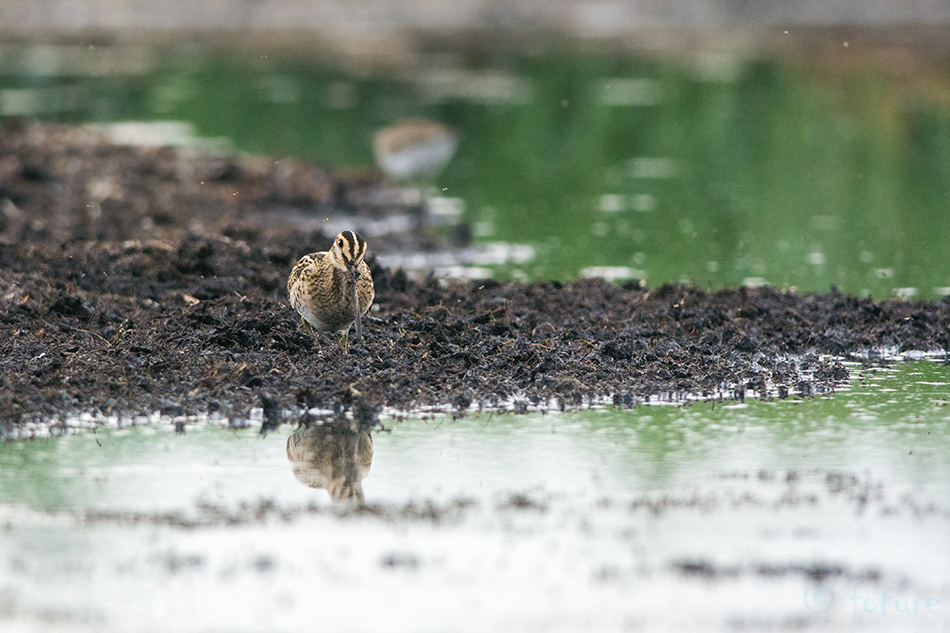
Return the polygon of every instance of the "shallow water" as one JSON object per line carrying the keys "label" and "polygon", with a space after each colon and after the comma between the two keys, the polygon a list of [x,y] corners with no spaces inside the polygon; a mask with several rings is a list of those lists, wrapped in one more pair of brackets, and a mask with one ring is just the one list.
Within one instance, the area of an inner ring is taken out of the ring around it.
{"label": "shallow water", "polygon": [[816,399],[589,410],[573,414],[492,415],[392,422],[373,434],[372,468],[362,483],[367,509],[332,503],[326,491],[307,488],[296,480],[285,452],[288,427],[261,439],[254,428],[233,430],[210,423],[192,424],[182,436],[167,423],[0,445],[0,622],[5,630],[95,630],[266,631],[317,628],[412,631],[461,630],[751,630],[792,628],[806,630],[945,630],[950,599],[950,369],[926,359],[886,369],[858,370],[850,388]]}

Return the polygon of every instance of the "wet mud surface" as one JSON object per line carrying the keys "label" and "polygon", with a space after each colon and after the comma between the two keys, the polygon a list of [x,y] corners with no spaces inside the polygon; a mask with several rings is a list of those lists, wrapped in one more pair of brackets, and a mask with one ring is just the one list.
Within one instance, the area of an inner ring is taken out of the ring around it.
{"label": "wet mud surface", "polygon": [[[775,397],[818,394],[848,380],[847,367],[820,354],[847,356],[873,350],[947,350],[950,346],[947,302],[876,301],[839,294],[799,295],[769,288],[708,291],[686,286],[613,285],[596,279],[569,282],[415,281],[373,263],[372,252],[444,246],[444,239],[428,229],[419,211],[390,202],[372,173],[339,177],[317,167],[273,158],[203,156],[187,149],[113,146],[86,129],[13,121],[0,132],[0,428],[7,433],[24,423],[60,420],[81,413],[106,416],[219,414],[241,419],[260,406],[267,426],[295,420],[312,407],[372,422],[381,406],[404,410],[431,405],[458,412],[497,406],[516,410],[583,407],[597,401],[632,407],[651,399]],[[354,229],[395,212],[419,218],[412,230],[368,238],[377,302],[364,325],[364,340],[343,350],[332,336],[314,341],[299,329],[299,318],[287,302],[285,283],[294,261],[303,254],[327,248],[332,238],[319,228],[325,216],[352,216]]]}
{"label": "wet mud surface", "polygon": [[[733,489],[721,490],[640,493],[629,500],[621,501],[604,496],[594,502],[601,508],[660,517],[673,513],[728,513],[739,508],[754,509],[769,513],[789,508],[816,508],[836,501],[857,515],[865,513],[874,515],[950,518],[950,510],[930,502],[922,502],[910,494],[885,494],[886,485],[883,481],[870,479],[867,474],[832,470],[793,470],[786,471],[735,472],[727,474],[737,485],[756,480],[763,489],[755,493],[745,491],[738,494]],[[509,493],[489,502],[471,497],[456,497],[438,501],[429,499],[423,501],[358,503],[292,505],[267,498],[241,502],[234,506],[208,501],[200,501],[191,510],[143,511],[90,509],[65,512],[86,524],[107,523],[166,525],[191,529],[205,527],[259,524],[275,519],[287,522],[309,515],[331,515],[345,517],[373,516],[391,522],[408,522],[455,523],[487,506],[494,512],[525,512],[544,514],[565,503],[561,495],[535,492],[529,493]],[[685,575],[713,576],[724,571],[715,571],[711,565],[684,562],[675,566]]]}

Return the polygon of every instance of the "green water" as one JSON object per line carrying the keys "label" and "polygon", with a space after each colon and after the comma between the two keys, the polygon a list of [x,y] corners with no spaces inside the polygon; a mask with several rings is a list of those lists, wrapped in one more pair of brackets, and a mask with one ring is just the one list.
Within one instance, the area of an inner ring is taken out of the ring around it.
{"label": "green water", "polygon": [[[504,494],[540,490],[598,495],[674,489],[721,473],[805,470],[872,473],[905,484],[928,484],[944,502],[950,502],[950,470],[945,456],[950,452],[950,369],[938,362],[927,360],[898,364],[892,369],[854,370],[857,378],[848,388],[831,395],[807,399],[643,406],[632,409],[595,409],[569,414],[483,414],[458,421],[440,418],[383,423],[391,430],[376,433],[373,466],[363,485],[368,502],[399,502],[415,498],[451,499],[489,492]],[[256,423],[241,431],[200,424],[177,436],[170,421],[159,425],[124,429],[101,428],[98,432],[26,442],[0,443],[0,504],[25,504],[41,510],[124,506],[158,508],[197,498],[269,497],[298,502],[314,495],[292,477],[285,452],[288,427],[261,440]]]}
{"label": "green water", "polygon": [[171,119],[192,122],[201,136],[226,137],[242,150],[279,156],[299,156],[330,166],[371,165],[370,140],[374,129],[401,118],[423,116],[455,125],[465,134],[457,155],[437,182],[444,195],[462,199],[477,242],[500,241],[533,245],[536,254],[530,261],[493,267],[495,276],[562,279],[592,274],[645,278],[650,285],[683,280],[708,288],[765,283],[805,291],[826,291],[832,286],[856,294],[932,297],[950,293],[950,266],[941,252],[950,235],[950,109],[891,81],[872,67],[827,79],[772,61],[729,59],[700,68],[626,55],[574,51],[553,46],[530,53],[436,54],[411,69],[346,71],[325,62],[257,52],[219,54],[195,47],[171,54],[135,48],[119,50],[109,66],[108,49],[7,47],[0,51],[0,86],[4,113],[15,113],[31,104],[39,117],[73,122]]}

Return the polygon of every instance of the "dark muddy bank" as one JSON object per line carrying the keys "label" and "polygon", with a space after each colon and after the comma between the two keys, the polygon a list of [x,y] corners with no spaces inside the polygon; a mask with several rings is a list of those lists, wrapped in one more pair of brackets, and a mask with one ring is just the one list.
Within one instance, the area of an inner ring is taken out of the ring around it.
{"label": "dark muddy bank", "polygon": [[[349,214],[357,231],[364,220],[395,212],[420,213],[389,202],[371,174],[342,179],[314,166],[265,158],[200,156],[181,149],[117,147],[82,129],[13,122],[0,135],[0,423],[8,431],[16,425],[84,412],[122,416],[156,411],[175,416],[216,412],[239,419],[259,405],[273,422],[285,411],[316,407],[340,412],[355,406],[358,417],[369,420],[379,406],[443,405],[457,410],[504,404],[517,410],[536,404],[572,408],[603,399],[628,407],[655,396],[744,397],[748,392],[774,397],[827,391],[849,377],[844,365],[817,357],[825,352],[844,356],[871,348],[942,350],[950,348],[947,302],[872,301],[839,294],[801,296],[767,288],[707,292],[683,285],[648,288],[590,280],[565,283],[413,282],[400,272],[373,267],[378,305],[365,325],[365,340],[344,352],[332,337],[315,342],[298,330],[298,317],[286,302],[285,281],[297,256],[327,247],[331,238],[318,228],[323,216]],[[412,233],[377,236],[369,241],[370,252],[439,244],[421,221]]]}

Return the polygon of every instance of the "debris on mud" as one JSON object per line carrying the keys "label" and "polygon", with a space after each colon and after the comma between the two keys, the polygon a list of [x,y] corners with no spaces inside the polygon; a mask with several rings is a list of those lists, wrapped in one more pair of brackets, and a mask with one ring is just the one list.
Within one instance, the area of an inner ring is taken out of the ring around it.
{"label": "debris on mud", "polygon": [[[381,406],[404,410],[427,405],[463,413],[477,407],[576,408],[600,401],[629,407],[660,397],[740,398],[819,394],[848,379],[847,368],[820,355],[846,356],[868,350],[947,350],[950,346],[947,302],[874,301],[833,292],[819,296],[791,294],[771,288],[725,290],[711,293],[692,287],[667,285],[655,289],[590,280],[566,282],[412,281],[403,273],[372,265],[378,298],[365,324],[364,341],[343,351],[332,336],[316,342],[299,330],[297,314],[286,302],[285,280],[296,257],[327,247],[331,238],[319,228],[328,213],[350,217],[354,226],[392,212],[415,214],[375,195],[372,177],[341,180],[315,166],[253,157],[200,156],[183,149],[113,146],[84,128],[11,121],[0,135],[0,434],[30,422],[59,421],[81,413],[102,417],[160,413],[167,416],[214,414],[242,419],[263,402],[270,424],[279,424],[287,410],[357,411],[361,418],[375,418]],[[409,232],[376,235],[369,246],[378,252],[434,243],[422,221]]]}

